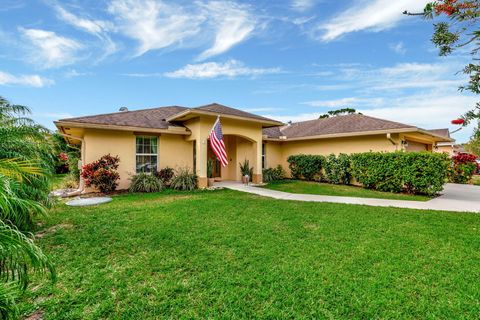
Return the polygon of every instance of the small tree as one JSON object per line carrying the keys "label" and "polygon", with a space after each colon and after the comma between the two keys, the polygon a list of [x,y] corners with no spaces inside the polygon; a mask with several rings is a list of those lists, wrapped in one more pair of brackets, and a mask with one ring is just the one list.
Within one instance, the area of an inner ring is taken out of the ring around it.
{"label": "small tree", "polygon": [[[441,21],[434,24],[434,33],[431,40],[434,45],[439,49],[440,56],[447,56],[453,53],[457,49],[464,48],[468,48],[471,54],[471,62],[466,65],[462,71],[470,78],[468,84],[464,85],[459,88],[462,91],[466,90],[476,94],[480,94],[480,66],[478,63],[478,55],[480,48],[480,31],[479,27],[480,15],[480,4],[478,0],[441,0],[431,2],[426,5],[423,13],[412,13],[406,10],[403,14],[423,16],[426,19],[435,19],[443,17],[447,17],[450,21]],[[480,103],[477,103],[472,109],[463,115],[465,121],[463,125],[468,125],[471,120],[480,119]]]}

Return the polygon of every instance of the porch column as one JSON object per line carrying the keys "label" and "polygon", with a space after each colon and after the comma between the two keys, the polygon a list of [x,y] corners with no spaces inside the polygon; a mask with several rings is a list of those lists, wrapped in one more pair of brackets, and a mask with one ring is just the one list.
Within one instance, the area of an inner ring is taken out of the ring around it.
{"label": "porch column", "polygon": [[208,187],[207,172],[207,151],[208,143],[207,139],[198,139],[197,141],[196,139],[197,147],[197,167],[198,183],[198,187],[202,189]]}
{"label": "porch column", "polygon": [[263,182],[262,175],[262,140],[254,142],[255,154],[255,156],[254,171],[252,179],[253,183],[254,183],[258,184]]}

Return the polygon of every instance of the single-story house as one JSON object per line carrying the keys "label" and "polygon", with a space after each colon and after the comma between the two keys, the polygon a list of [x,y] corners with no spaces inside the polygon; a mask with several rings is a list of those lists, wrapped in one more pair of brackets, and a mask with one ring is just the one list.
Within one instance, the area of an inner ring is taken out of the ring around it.
{"label": "single-story house", "polygon": [[131,111],[122,108],[120,112],[58,120],[54,124],[70,143],[81,144],[82,156],[82,163],[86,164],[96,160],[106,154],[118,155],[120,159],[119,173],[120,173],[119,189],[128,188],[131,176],[138,172],[155,170],[169,166],[173,168],[186,167],[192,168],[199,177],[199,187],[207,187],[207,158],[215,158],[207,140],[216,118],[220,116],[229,163],[226,167],[215,166],[214,174],[216,178],[224,180],[241,180],[239,163],[248,158],[253,169],[253,181],[259,184],[262,180],[262,169],[279,165],[287,169],[287,158],[294,154],[313,154],[350,153],[374,151],[392,151],[401,150],[410,151],[433,150],[439,142],[452,142],[450,137],[413,126],[357,114],[285,124],[278,121],[218,104],[213,104],[192,108],[173,106]]}
{"label": "single-story house", "polygon": [[[438,142],[434,148],[435,153],[436,152],[441,152],[446,153],[450,155],[454,155],[456,150],[455,147],[455,141],[456,140],[452,139],[450,141]],[[443,128],[445,129],[437,129],[427,130],[432,133],[450,138],[451,138],[449,129],[447,128]]]}

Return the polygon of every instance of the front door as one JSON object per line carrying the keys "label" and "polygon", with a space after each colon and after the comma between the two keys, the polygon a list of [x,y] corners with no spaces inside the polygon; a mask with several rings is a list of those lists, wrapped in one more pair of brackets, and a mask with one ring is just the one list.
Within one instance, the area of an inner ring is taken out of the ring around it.
{"label": "front door", "polygon": [[208,144],[208,148],[207,155],[208,159],[210,159],[214,160],[213,175],[214,178],[218,178],[221,177],[221,165],[220,161],[219,161],[211,148],[210,144]]}

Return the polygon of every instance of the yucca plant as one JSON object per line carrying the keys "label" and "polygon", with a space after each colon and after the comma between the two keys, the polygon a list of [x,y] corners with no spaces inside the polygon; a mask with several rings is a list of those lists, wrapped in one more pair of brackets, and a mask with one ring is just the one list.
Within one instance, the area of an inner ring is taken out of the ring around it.
{"label": "yucca plant", "polygon": [[162,190],[163,186],[161,180],[152,174],[144,173],[140,173],[135,175],[131,178],[131,184],[129,190],[131,192],[142,192],[146,193],[153,192],[158,192]]}
{"label": "yucca plant", "polygon": [[177,170],[175,175],[171,183],[171,188],[172,188],[176,190],[187,191],[193,190],[197,188],[197,176],[193,171],[188,168],[181,168]]}

